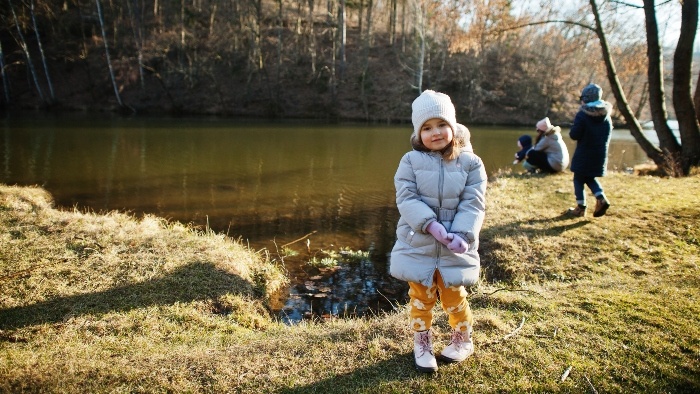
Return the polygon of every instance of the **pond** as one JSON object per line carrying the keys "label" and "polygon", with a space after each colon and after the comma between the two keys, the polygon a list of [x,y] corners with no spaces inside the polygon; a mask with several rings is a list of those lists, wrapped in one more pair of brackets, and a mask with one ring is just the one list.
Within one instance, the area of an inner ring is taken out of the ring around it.
{"label": "pond", "polygon": [[[11,185],[40,185],[52,194],[58,207],[88,209],[98,212],[117,210],[138,214],[149,213],[216,231],[241,241],[255,251],[265,250],[287,270],[293,285],[272,306],[281,318],[292,323],[313,315],[360,315],[388,309],[405,299],[405,286],[387,275],[387,255],[392,248],[398,212],[395,205],[393,176],[402,155],[410,149],[411,125],[326,124],[312,121],[276,122],[213,118],[132,118],[76,115],[9,116],[0,122],[0,182]],[[470,126],[475,152],[484,160],[488,173],[510,167],[518,138],[522,134],[534,135],[534,126],[526,128]],[[623,169],[646,161],[646,157],[626,130],[615,130],[611,146],[610,169]],[[341,263],[333,269],[316,268],[307,262],[327,262],[330,257]],[[571,154],[575,146],[563,129]]]}

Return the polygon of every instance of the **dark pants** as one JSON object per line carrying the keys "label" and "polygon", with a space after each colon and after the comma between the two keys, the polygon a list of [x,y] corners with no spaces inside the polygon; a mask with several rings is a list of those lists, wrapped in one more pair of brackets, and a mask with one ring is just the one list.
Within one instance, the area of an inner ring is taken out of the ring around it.
{"label": "dark pants", "polygon": [[527,154],[528,158],[526,160],[529,164],[538,168],[543,172],[550,173],[555,173],[556,171],[552,168],[548,162],[546,153],[541,151],[531,150]]}
{"label": "dark pants", "polygon": [[575,195],[578,204],[585,206],[586,204],[586,200],[584,190],[584,186],[588,186],[591,191],[596,198],[600,197],[605,198],[602,187],[601,186],[595,177],[574,174],[574,178],[573,179]]}

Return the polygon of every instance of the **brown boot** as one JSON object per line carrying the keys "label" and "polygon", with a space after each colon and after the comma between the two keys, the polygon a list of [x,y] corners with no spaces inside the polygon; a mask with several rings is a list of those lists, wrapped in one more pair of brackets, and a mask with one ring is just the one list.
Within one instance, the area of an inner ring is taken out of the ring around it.
{"label": "brown boot", "polygon": [[570,216],[580,217],[584,217],[586,214],[586,208],[588,207],[581,205],[577,205],[577,207],[575,208],[569,208],[565,213]]}
{"label": "brown boot", "polygon": [[595,217],[599,217],[605,215],[606,211],[610,207],[610,203],[604,198],[597,198],[596,201],[596,205],[593,216]]}

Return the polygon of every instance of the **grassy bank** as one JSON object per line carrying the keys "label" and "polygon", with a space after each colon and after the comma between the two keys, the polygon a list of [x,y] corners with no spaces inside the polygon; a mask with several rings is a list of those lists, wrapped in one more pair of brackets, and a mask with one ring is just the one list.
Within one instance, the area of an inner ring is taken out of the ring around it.
{"label": "grassy bank", "polygon": [[[483,282],[472,290],[470,301],[475,314],[476,355],[459,365],[442,365],[438,374],[428,376],[414,372],[406,310],[401,304],[394,313],[359,319],[339,319],[288,326],[270,320],[264,311],[268,296],[285,283],[274,263],[219,235],[200,232],[150,216],[140,220],[116,212],[105,215],[52,210],[42,189],[0,187],[0,392],[243,392],[317,393],[588,392],[700,392],[700,176],[674,180],[614,173],[602,180],[612,206],[604,218],[565,218],[559,214],[573,202],[570,174],[547,177],[503,174],[489,184],[487,220],[482,234]],[[438,351],[450,333],[444,314],[438,314],[435,327]]]}

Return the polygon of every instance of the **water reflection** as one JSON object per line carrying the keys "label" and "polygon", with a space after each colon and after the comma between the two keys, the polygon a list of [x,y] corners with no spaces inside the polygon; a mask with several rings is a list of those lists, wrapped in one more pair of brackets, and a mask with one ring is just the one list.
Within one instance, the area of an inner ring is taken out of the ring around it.
{"label": "water reflection", "polygon": [[[267,123],[220,119],[142,119],[33,116],[5,119],[1,128],[2,175],[0,181],[7,184],[40,185],[48,190],[61,207],[85,207],[96,211],[125,210],[136,214],[151,213],[171,219],[211,228],[243,241],[255,250],[266,249],[276,254],[280,246],[311,233],[305,240],[290,245],[298,254],[294,257],[280,257],[294,282],[290,292],[278,306],[282,317],[295,321],[310,313],[327,314],[363,314],[371,310],[390,308],[391,302],[404,300],[405,286],[387,276],[387,254],[393,245],[395,226],[398,216],[394,201],[393,176],[401,156],[409,149],[410,125],[332,125],[313,123]],[[483,159],[489,172],[510,166],[518,136],[530,132],[532,128],[471,127],[474,149]],[[337,250],[341,248],[370,251],[369,257],[361,262],[343,264],[335,270],[319,271],[304,264],[323,250]],[[633,141],[621,137],[630,134],[616,129],[611,150],[610,167],[623,168],[646,161],[645,156]],[[572,153],[574,143],[567,141]]]}

